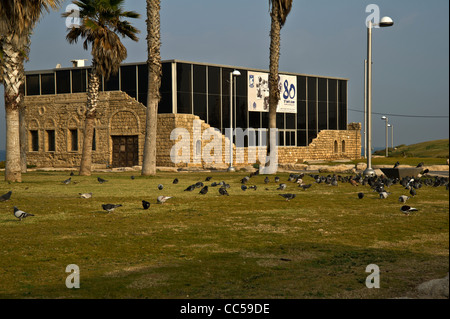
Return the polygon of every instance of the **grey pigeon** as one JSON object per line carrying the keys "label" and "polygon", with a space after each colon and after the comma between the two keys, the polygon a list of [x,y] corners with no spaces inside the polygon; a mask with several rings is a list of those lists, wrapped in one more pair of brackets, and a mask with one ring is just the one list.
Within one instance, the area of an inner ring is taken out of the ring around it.
{"label": "grey pigeon", "polygon": [[1,196],[0,197],[0,202],[4,202],[10,200],[10,199],[12,192],[13,191],[9,191],[9,192]]}
{"label": "grey pigeon", "polygon": [[209,181],[213,178],[209,176],[210,177],[206,177],[205,181]]}
{"label": "grey pigeon", "polygon": [[108,181],[100,177],[97,178],[97,179],[100,184],[102,184],[106,182],[108,182]]}
{"label": "grey pigeon", "polygon": [[198,182],[195,184],[195,188],[200,188],[204,187],[204,184],[202,182]]}
{"label": "grey pigeon", "polygon": [[417,195],[417,193],[415,189],[413,188],[411,188],[410,191],[410,195],[413,197]]}
{"label": "grey pigeon", "polygon": [[204,186],[200,191],[199,194],[205,195],[206,193],[207,195],[208,190],[208,186]]}
{"label": "grey pigeon", "polygon": [[109,212],[109,213],[114,211],[116,208],[121,207],[123,206],[120,204],[102,204],[103,211],[104,210]]}
{"label": "grey pigeon", "polygon": [[229,196],[228,192],[227,191],[224,187],[220,187],[222,188],[219,188],[219,191],[220,195],[225,196]]}
{"label": "grey pigeon", "polygon": [[158,187],[159,190],[162,190],[163,189],[163,185],[161,184],[159,184]]}
{"label": "grey pigeon", "polygon": [[305,190],[311,187],[312,185],[313,184],[309,184],[305,185],[303,184],[298,186],[300,187],[304,190]]}
{"label": "grey pigeon", "polygon": [[419,163],[416,167],[416,168],[420,168],[424,166],[424,162]]}
{"label": "grey pigeon", "polygon": [[92,198],[93,193],[79,193],[80,197],[84,199],[88,199]]}
{"label": "grey pigeon", "polygon": [[157,201],[158,203],[163,204],[169,199],[173,197],[163,196],[158,196]]}
{"label": "grey pigeon", "polygon": [[277,175],[275,178],[275,183],[279,183],[280,179]]}
{"label": "grey pigeon", "polygon": [[401,195],[399,198],[399,202],[406,203],[407,200],[411,198],[410,197],[405,195]]}
{"label": "grey pigeon", "polygon": [[278,194],[281,196],[287,200],[285,201],[289,201],[295,198],[296,196],[296,194]]}
{"label": "grey pigeon", "polygon": [[270,181],[268,177],[267,176],[264,180],[265,184],[268,184]]}
{"label": "grey pigeon", "polygon": [[379,193],[380,199],[384,199],[388,198],[388,196],[392,193],[389,193],[384,191]]}
{"label": "grey pigeon", "polygon": [[187,187],[184,191],[188,191],[191,192],[196,188],[195,185],[191,185]]}
{"label": "grey pigeon", "polygon": [[135,176],[133,176],[129,177],[133,180],[135,179]]}
{"label": "grey pigeon", "polygon": [[244,191],[245,191],[249,188],[245,185],[241,185],[241,189]]}
{"label": "grey pigeon", "polygon": [[363,199],[364,197],[364,193],[360,192],[359,194],[358,192],[358,197],[359,199]]}
{"label": "grey pigeon", "polygon": [[70,176],[74,176],[75,175],[73,171],[70,173]]}
{"label": "grey pigeon", "polygon": [[281,183],[277,189],[278,190],[285,190],[287,186],[285,183],[282,183],[282,185]]}
{"label": "grey pigeon", "polygon": [[18,218],[20,221],[24,218],[28,217],[29,216],[34,216],[33,214],[27,213],[21,210],[19,210],[15,205],[14,208],[14,216]]}
{"label": "grey pigeon", "polygon": [[253,185],[248,187],[250,189],[254,189],[256,191],[257,190],[257,186],[256,185]]}
{"label": "grey pigeon", "polygon": [[71,182],[71,177],[68,179],[63,181],[62,183],[63,183],[67,185]]}
{"label": "grey pigeon", "polygon": [[150,202],[143,200],[142,201],[142,205],[144,210],[145,210],[149,209],[150,206]]}
{"label": "grey pigeon", "polygon": [[176,177],[173,181],[173,184],[178,184],[179,181]]}
{"label": "grey pigeon", "polygon": [[393,168],[396,168],[401,164],[397,161],[394,166]]}
{"label": "grey pigeon", "polygon": [[418,211],[418,209],[411,207],[407,205],[405,205],[400,208],[400,209],[404,214],[408,215],[412,212],[414,212]]}

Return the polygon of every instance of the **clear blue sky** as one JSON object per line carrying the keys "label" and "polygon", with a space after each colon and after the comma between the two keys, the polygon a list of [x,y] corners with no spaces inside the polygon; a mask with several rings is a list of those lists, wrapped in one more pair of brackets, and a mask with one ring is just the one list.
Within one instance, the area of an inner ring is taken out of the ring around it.
{"label": "clear blue sky", "polygon": [[[350,0],[294,0],[292,9],[282,33],[280,71],[349,78],[349,109],[361,111],[349,111],[349,122],[363,122],[364,70],[363,62],[366,57],[367,35],[365,25],[367,5],[374,3],[380,7],[381,16],[388,15],[394,19],[395,27],[373,30],[373,112],[390,114],[444,116],[436,119],[390,117],[389,122],[394,124],[394,145],[449,138],[449,0],[386,0],[372,1]],[[162,60],[175,59],[265,69],[269,67],[269,42],[270,22],[268,0],[162,0],[161,18],[162,38]],[[84,51],[81,44],[69,45],[65,39],[66,30],[65,21],[60,15],[71,1],[64,1],[60,11],[44,15],[34,31],[29,59],[25,70],[52,69],[59,63],[68,68],[72,59],[91,59],[89,51]],[[126,9],[136,11],[143,16],[132,23],[141,31],[139,42],[123,41],[128,50],[128,62],[144,62],[147,56],[146,51],[145,0],[126,0]],[[373,147],[385,147],[385,123],[380,119],[381,115],[373,114]],[[0,149],[4,149],[5,141],[4,99],[0,97]],[[0,93],[2,97],[4,88],[0,85]]]}

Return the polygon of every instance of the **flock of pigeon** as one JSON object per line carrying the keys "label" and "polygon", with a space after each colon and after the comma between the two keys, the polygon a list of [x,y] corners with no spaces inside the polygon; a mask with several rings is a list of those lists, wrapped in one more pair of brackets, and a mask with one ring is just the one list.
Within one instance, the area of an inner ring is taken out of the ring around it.
{"label": "flock of pigeon", "polygon": [[[369,177],[360,174],[348,176],[334,175],[323,176],[316,174],[308,174],[317,184],[324,184],[337,187],[340,183],[349,183],[354,186],[364,186],[368,185],[373,191],[378,193],[380,199],[387,199],[392,193],[388,191],[390,186],[398,184],[408,191],[408,195],[401,195],[397,201],[403,204],[399,210],[406,215],[419,210],[405,204],[412,197],[416,196],[418,190],[424,186],[430,186],[434,187],[445,186],[448,191],[449,187],[449,177],[433,177],[425,176],[429,171],[424,169],[422,178],[405,177],[401,179],[395,178],[387,178],[385,175]],[[209,192],[210,188],[218,187],[218,193],[222,196],[230,196],[227,190],[231,187],[227,182],[212,182],[209,186],[202,182],[198,182],[187,187],[184,191],[191,192],[200,189],[199,194],[204,196]],[[291,173],[288,178],[287,182],[297,184],[299,188],[305,191],[313,186],[313,183],[305,184],[303,181],[305,173],[297,174]],[[259,170],[241,179],[241,191],[253,190],[257,191],[258,185],[248,185],[252,177],[259,175]],[[20,221],[24,218],[35,215],[23,211],[14,206],[14,215]],[[113,212],[116,208],[122,207],[122,204],[109,204],[102,204],[102,209],[109,213]],[[280,183],[280,177],[276,176],[273,180],[279,185],[275,190],[282,191],[287,190],[287,183],[284,182]],[[287,201],[295,199],[297,195],[292,193],[278,194]],[[157,196],[157,204],[163,204],[173,196],[161,196]],[[4,202],[10,200],[12,191],[0,196],[0,202]],[[79,196],[84,199],[91,199],[94,193],[79,193]],[[151,203],[142,199],[142,206],[144,210],[149,210]],[[98,176],[97,180],[101,185],[109,181]],[[360,200],[364,199],[365,194],[360,191],[357,195]],[[72,182],[72,177],[62,182],[67,185]],[[265,176],[264,184],[270,184],[270,178]],[[161,191],[165,187],[160,183],[157,188]],[[172,183],[178,185],[179,179],[175,178]],[[210,182],[213,177],[207,177],[205,182]],[[418,163],[417,168],[422,167],[424,163]],[[394,169],[399,166],[399,161],[394,165]],[[265,191],[270,190],[266,186]],[[131,179],[136,179],[132,175]]]}

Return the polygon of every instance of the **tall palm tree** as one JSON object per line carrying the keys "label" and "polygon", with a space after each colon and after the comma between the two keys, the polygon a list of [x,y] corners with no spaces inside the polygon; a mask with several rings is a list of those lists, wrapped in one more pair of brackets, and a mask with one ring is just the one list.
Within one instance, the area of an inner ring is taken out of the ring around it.
{"label": "tall palm tree", "polygon": [[148,66],[148,88],[147,107],[146,128],[146,132],[144,148],[144,156],[142,168],[142,175],[145,176],[156,175],[156,148],[157,126],[157,122],[158,104],[160,100],[160,92],[162,69],[160,51],[161,44],[160,37],[160,0],[147,0],[147,32],[148,58],[147,62]]}
{"label": "tall palm tree", "polygon": [[19,119],[20,108],[22,107],[23,96],[20,89],[24,82],[24,61],[27,57],[32,30],[44,11],[48,12],[52,9],[56,9],[60,5],[61,0],[1,0],[0,5],[0,58],[1,76],[5,91],[6,137],[6,159],[5,180],[11,182],[21,182],[22,178]]}
{"label": "tall palm tree", "polygon": [[[136,34],[140,32],[124,19],[129,18],[140,18],[139,14],[132,11],[124,11],[123,6],[124,0],[81,0],[72,2],[78,6],[80,11],[79,16],[81,20],[81,25],[71,27],[66,37],[67,41],[72,44],[77,42],[80,38],[84,39],[83,47],[86,51],[91,44],[92,64],[89,78],[87,104],[85,116],[85,126],[83,142],[82,156],[79,174],[83,176],[91,176],[93,134],[97,108],[100,82],[102,76],[107,80],[112,74],[116,74],[120,67],[121,62],[127,58],[127,50],[119,38],[118,34],[124,38],[129,38],[134,41],[138,41]],[[65,12],[62,17],[68,17],[73,13]]]}
{"label": "tall palm tree", "polygon": [[[269,5],[271,9],[270,13],[271,17],[271,26],[270,39],[271,37],[270,50],[269,97],[269,136],[267,139],[267,156],[271,153],[272,145],[275,141],[270,139],[271,132],[274,132],[276,128],[276,112],[280,97],[280,92],[278,84],[279,82],[279,70],[280,48],[281,30],[292,7],[293,0],[269,0]],[[270,167],[270,161],[265,165]]]}

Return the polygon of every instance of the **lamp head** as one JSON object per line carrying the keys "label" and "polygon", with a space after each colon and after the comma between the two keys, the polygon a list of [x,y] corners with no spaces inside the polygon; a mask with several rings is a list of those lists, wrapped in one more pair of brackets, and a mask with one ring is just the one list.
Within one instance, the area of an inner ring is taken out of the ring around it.
{"label": "lamp head", "polygon": [[382,27],[390,27],[394,25],[394,22],[392,18],[385,16],[387,17],[383,17],[380,21],[379,26]]}
{"label": "lamp head", "polygon": [[239,76],[242,74],[237,70],[235,70],[231,73],[235,76]]}
{"label": "lamp head", "polygon": [[386,120],[388,118],[386,116],[382,116],[381,118],[382,120]]}

